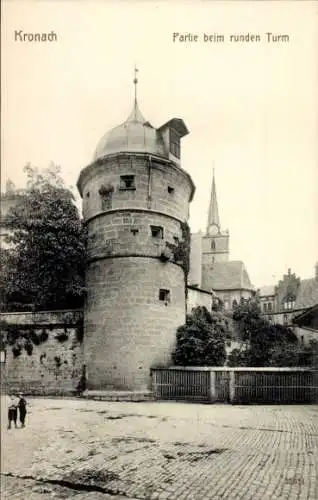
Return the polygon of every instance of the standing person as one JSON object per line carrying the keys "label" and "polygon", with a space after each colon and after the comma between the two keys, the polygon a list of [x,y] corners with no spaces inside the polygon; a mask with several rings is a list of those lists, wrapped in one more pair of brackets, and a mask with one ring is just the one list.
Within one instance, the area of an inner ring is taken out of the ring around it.
{"label": "standing person", "polygon": [[18,406],[19,412],[19,417],[21,425],[21,427],[25,427],[25,421],[27,410],[26,411],[27,401],[24,399],[23,394],[20,393],[19,396]]}
{"label": "standing person", "polygon": [[8,405],[8,429],[11,429],[12,420],[14,423],[16,429],[17,427],[17,410],[19,402],[19,399],[14,395],[10,395],[7,397]]}

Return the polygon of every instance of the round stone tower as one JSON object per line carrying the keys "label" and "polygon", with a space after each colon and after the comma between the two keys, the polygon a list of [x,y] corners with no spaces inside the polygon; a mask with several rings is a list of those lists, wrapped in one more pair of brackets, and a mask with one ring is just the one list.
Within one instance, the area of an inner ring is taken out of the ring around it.
{"label": "round stone tower", "polygon": [[84,314],[84,354],[88,389],[147,390],[150,380],[150,367],[155,364],[169,362],[177,328],[185,321],[185,271],[180,252],[186,234],[185,229],[189,213],[189,205],[195,190],[191,177],[180,167],[180,140],[188,131],[183,120],[174,118],[156,130],[139,112],[136,96],[133,111],[126,121],[108,132],[100,141],[96,149],[93,162],[82,170],[78,182],[78,188],[83,200],[83,213],[88,232],[88,262],[86,274],[87,297]]}

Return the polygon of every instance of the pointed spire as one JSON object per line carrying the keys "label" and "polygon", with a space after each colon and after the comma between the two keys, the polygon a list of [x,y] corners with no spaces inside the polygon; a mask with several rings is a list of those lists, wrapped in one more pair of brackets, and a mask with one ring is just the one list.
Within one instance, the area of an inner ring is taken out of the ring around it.
{"label": "pointed spire", "polygon": [[219,230],[220,228],[220,224],[218,208],[216,192],[214,165],[213,168],[213,176],[210,201],[208,216],[207,231],[209,233],[209,229],[213,226],[217,226]]}
{"label": "pointed spire", "polygon": [[139,71],[135,65],[134,74],[134,78],[133,82],[135,87],[134,96],[134,106],[132,111],[127,120],[127,122],[136,122],[145,123],[146,121],[139,109],[137,99],[137,85],[138,83],[137,74]]}

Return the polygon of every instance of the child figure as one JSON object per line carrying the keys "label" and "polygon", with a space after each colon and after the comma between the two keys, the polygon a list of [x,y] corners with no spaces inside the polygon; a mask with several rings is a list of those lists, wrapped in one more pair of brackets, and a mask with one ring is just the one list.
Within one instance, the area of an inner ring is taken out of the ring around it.
{"label": "child figure", "polygon": [[8,407],[8,429],[11,429],[12,420],[14,423],[16,429],[17,427],[17,410],[19,402],[19,399],[14,395],[10,395],[7,397]]}
{"label": "child figure", "polygon": [[24,398],[22,393],[20,393],[19,396],[18,406],[19,410],[19,417],[21,425],[21,427],[25,427],[25,421],[27,410],[26,411],[27,402]]}

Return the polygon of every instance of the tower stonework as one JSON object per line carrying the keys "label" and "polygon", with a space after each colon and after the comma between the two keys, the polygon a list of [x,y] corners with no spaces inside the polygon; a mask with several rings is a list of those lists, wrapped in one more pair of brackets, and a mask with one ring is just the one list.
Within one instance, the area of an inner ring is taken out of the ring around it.
{"label": "tower stonework", "polygon": [[175,256],[173,250],[184,238],[183,225],[188,219],[189,205],[195,190],[191,177],[180,167],[180,138],[188,133],[184,121],[174,118],[158,129],[153,128],[141,115],[135,98],[134,108],[129,118],[121,125],[113,129],[102,138],[96,150],[93,162],[81,171],[77,186],[83,199],[83,214],[88,233],[88,263],[86,273],[87,297],[84,312],[84,361],[86,365],[87,389],[145,390],[149,387],[151,366],[163,363],[169,363],[177,329],[185,321],[185,273],[183,264]]}

